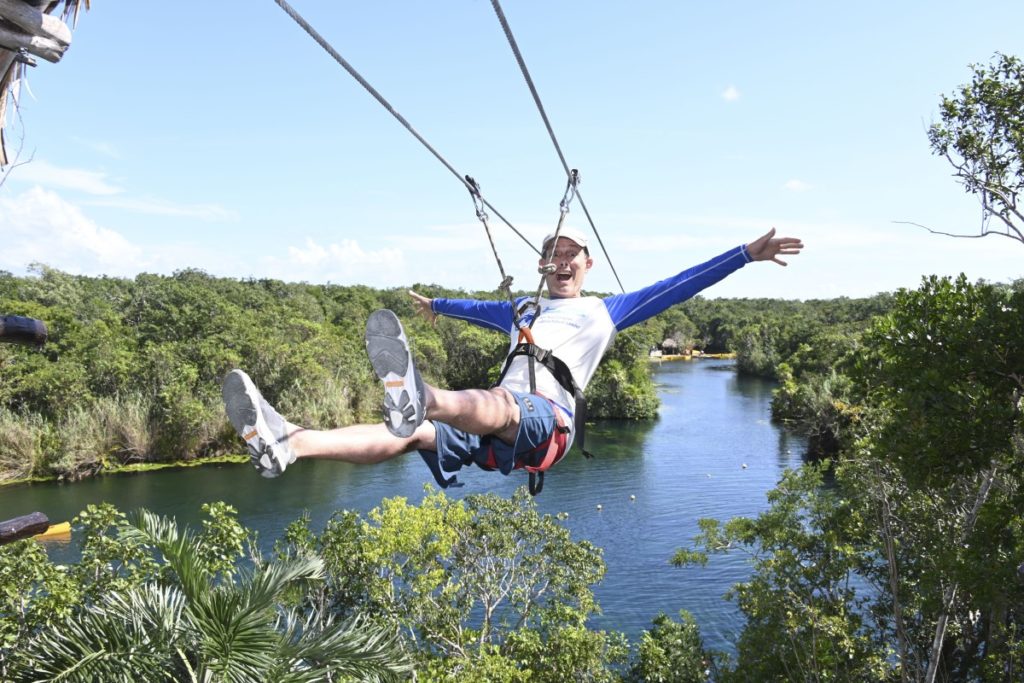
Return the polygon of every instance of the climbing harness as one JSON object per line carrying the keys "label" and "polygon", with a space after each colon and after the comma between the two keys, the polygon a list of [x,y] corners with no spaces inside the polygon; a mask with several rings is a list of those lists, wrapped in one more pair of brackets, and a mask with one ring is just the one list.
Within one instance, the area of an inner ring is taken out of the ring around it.
{"label": "climbing harness", "polygon": [[[566,424],[557,405],[543,395],[533,392],[536,397],[549,402],[556,420],[555,428],[546,440],[534,448],[516,457],[513,469],[525,469],[529,475],[529,493],[534,496],[542,492],[545,472],[562,459],[567,449],[569,428]],[[482,469],[492,471],[499,468],[497,459],[493,445],[488,445],[485,460],[474,463]]]}
{"label": "climbing harness", "polygon": [[[582,454],[589,459],[594,456],[585,447],[585,424],[587,416],[587,401],[582,390],[578,386],[568,366],[549,351],[529,342],[520,341],[507,357],[498,379],[494,386],[498,386],[508,372],[514,359],[520,356],[526,356],[529,364],[530,392],[551,401],[537,392],[535,366],[539,364],[546,368],[561,386],[574,397],[575,407],[573,417],[577,443]],[[545,472],[564,456],[567,440],[566,436],[569,430],[563,423],[561,409],[552,402],[557,424],[552,438],[561,433],[561,440],[556,442],[557,450],[548,449],[538,457],[540,448],[524,454],[523,465],[529,474],[529,488],[531,495],[537,495],[542,490]]]}

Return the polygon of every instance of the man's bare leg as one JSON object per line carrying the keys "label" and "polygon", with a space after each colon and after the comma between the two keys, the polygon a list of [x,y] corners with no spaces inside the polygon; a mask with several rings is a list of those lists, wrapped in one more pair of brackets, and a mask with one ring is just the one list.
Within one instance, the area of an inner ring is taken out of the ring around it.
{"label": "man's bare leg", "polygon": [[339,460],[359,464],[375,464],[419,449],[436,450],[435,430],[432,423],[426,421],[417,427],[412,436],[405,438],[394,437],[383,424],[359,424],[328,430],[306,429],[292,424],[288,437],[289,444],[298,458],[319,458]]}
{"label": "man's bare leg", "polygon": [[510,443],[514,441],[520,422],[519,405],[506,389],[448,391],[425,385],[416,371],[400,321],[391,311],[381,310],[373,312],[367,322],[366,345],[374,370],[385,386],[384,425],[358,425],[332,430],[307,430],[286,420],[264,399],[249,376],[239,369],[229,372],[222,385],[225,408],[232,425],[245,442],[254,466],[265,477],[278,477],[297,457],[322,457],[356,463],[377,463],[414,450],[436,450],[436,431],[430,420],[442,421],[460,430],[480,435],[491,435]]}
{"label": "man's bare leg", "polygon": [[329,430],[305,429],[294,424],[289,425],[288,442],[298,458],[326,458],[361,464],[378,463],[415,450],[436,450],[436,432],[430,420],[439,420],[463,431],[483,435],[492,434],[510,443],[514,440],[519,424],[519,406],[509,392],[503,389],[448,391],[426,385],[427,404],[426,411],[427,418],[409,438],[394,437],[383,424],[360,424]]}
{"label": "man's bare leg", "polygon": [[426,394],[426,419],[437,419],[465,432],[481,435],[494,435],[509,443],[513,443],[519,427],[520,417],[519,405],[509,391],[500,387],[489,389],[475,389],[456,391],[442,390],[425,384]]}

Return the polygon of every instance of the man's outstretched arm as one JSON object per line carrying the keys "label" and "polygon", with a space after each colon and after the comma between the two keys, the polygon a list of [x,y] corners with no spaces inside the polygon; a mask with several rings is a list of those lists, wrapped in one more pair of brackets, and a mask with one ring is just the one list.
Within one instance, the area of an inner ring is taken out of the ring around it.
{"label": "man's outstretched arm", "polygon": [[786,262],[779,259],[779,255],[797,255],[803,247],[801,239],[788,237],[776,238],[774,227],[769,232],[748,244],[730,250],[706,262],[683,271],[671,277],[639,290],[625,294],[614,295],[604,300],[616,328],[620,330],[648,319],[674,305],[685,301],[720,281],[749,262],[770,260],[785,267]]}
{"label": "man's outstretched arm", "polygon": [[510,303],[500,301],[438,298],[431,299],[409,289],[408,294],[413,298],[414,310],[431,324],[435,324],[438,314],[463,320],[487,329],[491,329],[507,334],[513,329],[513,311]]}

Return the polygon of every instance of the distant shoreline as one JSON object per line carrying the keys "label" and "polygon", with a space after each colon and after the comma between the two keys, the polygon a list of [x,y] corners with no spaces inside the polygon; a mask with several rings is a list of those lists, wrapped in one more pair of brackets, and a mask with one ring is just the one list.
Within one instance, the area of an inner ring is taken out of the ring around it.
{"label": "distant shoreline", "polygon": [[736,359],[736,352],[707,354],[698,352],[690,354],[672,354],[652,355],[648,356],[648,360],[654,362],[686,360],[713,359]]}

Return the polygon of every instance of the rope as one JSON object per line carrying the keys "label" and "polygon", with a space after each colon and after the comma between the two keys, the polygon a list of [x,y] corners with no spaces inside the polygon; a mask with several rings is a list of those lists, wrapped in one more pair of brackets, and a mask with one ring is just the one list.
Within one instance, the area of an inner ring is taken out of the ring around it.
{"label": "rope", "polygon": [[470,193],[474,203],[477,217],[482,223],[496,261],[502,280],[498,287],[499,291],[505,293],[514,310],[515,306],[515,300],[511,290],[513,278],[506,274],[489,226],[489,217],[484,208],[484,202],[477,181],[468,175],[464,179],[470,187]]}
{"label": "rope", "polygon": [[[502,27],[539,112],[565,172],[568,177],[575,171],[571,171],[559,144],[524,59],[501,7],[499,0],[491,0],[492,6]],[[625,290],[599,233],[577,188],[576,195],[587,219],[594,233],[620,288],[624,293]]]}
{"label": "rope", "polygon": [[[474,194],[474,189],[454,167],[412,127],[410,123],[368,82],[293,8],[284,0],[274,1],[341,66],[401,124],[437,159],[463,184],[470,193]],[[536,253],[541,253],[538,249],[488,202],[481,197],[481,202],[497,216]]]}

